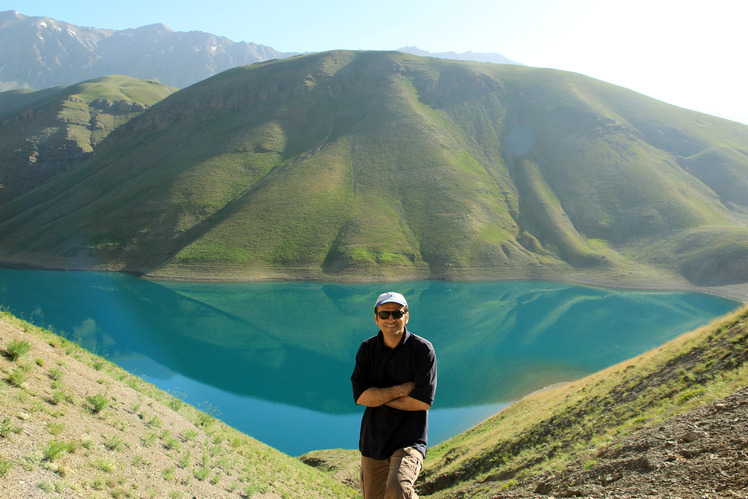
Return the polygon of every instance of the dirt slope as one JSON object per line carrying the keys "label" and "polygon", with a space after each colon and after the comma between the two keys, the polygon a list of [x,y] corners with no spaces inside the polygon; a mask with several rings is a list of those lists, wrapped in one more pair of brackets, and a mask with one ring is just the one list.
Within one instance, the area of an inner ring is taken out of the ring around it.
{"label": "dirt slope", "polygon": [[705,405],[685,414],[671,418],[659,426],[641,430],[617,444],[601,450],[594,460],[573,463],[560,474],[549,474],[520,483],[508,490],[491,496],[499,498],[538,497],[653,498],[748,498],[748,387],[722,400]]}
{"label": "dirt slope", "polygon": [[[221,423],[210,408],[199,411],[110,363],[61,338],[4,314],[0,314],[0,498],[34,497],[201,498],[245,497],[354,497],[356,492],[312,468]],[[31,349],[15,358],[10,354],[19,343],[26,343]]]}

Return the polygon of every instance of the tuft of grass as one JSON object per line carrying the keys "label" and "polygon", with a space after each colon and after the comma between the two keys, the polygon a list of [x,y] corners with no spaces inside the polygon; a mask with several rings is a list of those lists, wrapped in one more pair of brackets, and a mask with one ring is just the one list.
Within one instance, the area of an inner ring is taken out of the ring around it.
{"label": "tuft of grass", "polygon": [[54,390],[52,393],[52,397],[51,401],[55,406],[63,402],[67,402],[72,403],[74,399],[73,396],[67,393],[63,390]]}
{"label": "tuft of grass", "polygon": [[90,465],[96,469],[104,472],[109,473],[113,472],[116,468],[116,463],[108,459],[104,458],[98,458]]}
{"label": "tuft of grass", "polygon": [[20,386],[29,379],[28,369],[23,366],[19,366],[14,369],[8,376],[7,380],[9,384],[18,387],[22,387]]}
{"label": "tuft of grass", "polygon": [[176,466],[172,465],[162,470],[162,474],[163,478],[167,481],[175,481],[176,479]]}
{"label": "tuft of grass", "polygon": [[103,394],[98,394],[87,397],[87,400],[91,406],[92,411],[95,413],[99,413],[105,409],[109,406],[110,402]]}
{"label": "tuft of grass", "polygon": [[109,450],[113,451],[117,451],[121,449],[123,445],[123,441],[119,436],[115,434],[108,438],[105,443],[105,447]]}
{"label": "tuft of grass", "polygon": [[179,439],[175,438],[176,437],[169,436],[164,439],[164,445],[166,449],[170,450],[174,449],[178,449],[180,448],[180,444]]}
{"label": "tuft of grass", "polygon": [[14,339],[9,342],[4,353],[7,358],[13,361],[15,361],[30,351],[32,346],[28,341],[23,341]]}
{"label": "tuft of grass", "polygon": [[598,461],[594,459],[591,459],[587,460],[583,463],[582,468],[585,472],[591,469],[598,464]]}
{"label": "tuft of grass", "polygon": [[1,456],[0,457],[0,478],[4,478],[8,473],[14,464],[10,461]]}
{"label": "tuft of grass", "polygon": [[209,476],[210,472],[210,468],[207,466],[201,466],[203,467],[196,468],[193,472],[193,476],[198,479],[198,480],[203,481]]}
{"label": "tuft of grass", "polygon": [[51,462],[56,460],[63,456],[64,454],[74,452],[77,447],[76,443],[71,441],[67,442],[58,440],[51,440],[44,449],[43,454],[44,459]]}
{"label": "tuft of grass", "polygon": [[0,425],[0,437],[7,437],[11,434],[17,434],[22,431],[21,427],[13,425],[8,417],[5,417]]}
{"label": "tuft of grass", "polygon": [[679,396],[676,402],[678,405],[682,405],[690,400],[703,394],[707,391],[705,388],[696,388],[698,389],[691,390]]}

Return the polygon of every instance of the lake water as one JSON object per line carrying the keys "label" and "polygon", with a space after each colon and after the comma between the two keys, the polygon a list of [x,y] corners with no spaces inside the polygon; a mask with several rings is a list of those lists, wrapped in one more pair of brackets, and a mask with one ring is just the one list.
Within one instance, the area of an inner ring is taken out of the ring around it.
{"label": "lake water", "polygon": [[114,362],[125,369],[205,410],[214,411],[221,420],[292,456],[316,449],[356,448],[362,408],[353,402],[350,380],[355,354],[361,341],[377,332],[373,317],[373,302],[381,291],[401,291],[409,301],[411,317],[408,329],[431,340],[437,352],[439,376],[436,400],[430,414],[430,442],[431,446],[476,424],[527,393],[556,382],[572,380],[640,354],[736,308],[740,304],[719,297],[690,293],[620,291],[536,281],[492,282],[453,282],[425,281],[390,284],[337,284],[310,282],[233,283],[154,282],[118,274],[0,269],[0,304],[24,320],[49,328]]}

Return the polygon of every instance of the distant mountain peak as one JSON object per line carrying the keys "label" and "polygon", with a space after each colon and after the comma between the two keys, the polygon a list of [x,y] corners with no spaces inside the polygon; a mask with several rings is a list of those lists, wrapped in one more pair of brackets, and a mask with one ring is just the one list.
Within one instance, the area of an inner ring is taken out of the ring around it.
{"label": "distant mountain peak", "polygon": [[178,88],[183,88],[233,67],[292,56],[297,53],[282,53],[267,46],[243,42],[235,42],[227,38],[199,31],[177,32],[160,23],[122,30],[114,30],[79,26],[46,17],[29,17],[14,11],[0,12],[0,54],[4,63],[0,71],[0,91],[17,88],[39,89],[80,82],[107,75],[122,74],[136,78],[157,80]]}
{"label": "distant mountain peak", "polygon": [[142,33],[147,33],[151,32],[160,33],[174,33],[174,30],[162,23],[155,23],[153,24],[147,25],[132,29],[125,30],[128,31],[136,31]]}
{"label": "distant mountain peak", "polygon": [[483,53],[470,51],[459,53],[453,51],[447,52],[433,53],[426,51],[414,46],[407,46],[398,49],[398,51],[407,53],[418,56],[431,57],[454,60],[481,62],[486,62],[500,64],[505,64],[524,65],[520,63],[509,59],[501,54],[495,53]]}

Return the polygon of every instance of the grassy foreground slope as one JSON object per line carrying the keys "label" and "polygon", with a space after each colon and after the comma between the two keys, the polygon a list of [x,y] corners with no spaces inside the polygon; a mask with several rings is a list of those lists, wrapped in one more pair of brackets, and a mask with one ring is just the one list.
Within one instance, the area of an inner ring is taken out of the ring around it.
{"label": "grassy foreground slope", "polygon": [[354,497],[356,492],[295,459],[265,445],[220,422],[210,406],[198,410],[59,336],[3,313],[0,319],[0,482],[3,497],[296,497]]}
{"label": "grassy foreground slope", "polygon": [[697,285],[748,283],[748,127],[668,105],[624,89],[572,73],[515,66],[449,61],[392,52],[351,52],[337,51],[296,57],[232,69],[169,96],[112,133],[87,163],[0,208],[0,259],[14,263],[66,268],[125,270],[167,277],[242,279],[281,278],[527,278],[574,271],[611,278],[667,276]]}
{"label": "grassy foreground slope", "polygon": [[16,90],[0,92],[0,205],[44,183],[60,173],[77,166],[91,155],[101,142],[116,128],[144,111],[176,90],[156,81],[140,80],[118,75],[103,77],[77,84],[36,91],[26,90]]}
{"label": "grassy foreground slope", "polygon": [[[743,308],[697,330],[683,335],[657,349],[577,381],[530,395],[471,429],[431,449],[424,467],[422,492],[435,497],[487,497],[510,491],[520,483],[525,491],[532,492],[541,481],[538,476],[562,475],[569,464],[576,461],[586,470],[593,470],[602,455],[620,447],[625,438],[645,428],[666,428],[674,416],[684,414],[704,404],[721,399],[748,385],[748,308]],[[694,467],[692,490],[685,496],[702,498],[698,483],[713,484],[714,477],[699,477]],[[628,471],[646,480],[646,473],[655,471],[657,462],[634,467]],[[668,494],[667,483],[664,488],[646,493],[683,497],[676,483]],[[726,441],[739,444],[745,436],[736,424],[735,431]],[[608,484],[613,494],[616,481],[622,478],[609,473]],[[671,452],[676,462],[680,444],[672,442]],[[741,457],[719,454],[730,463]],[[638,460],[646,459],[643,445]],[[679,459],[697,457],[683,453]],[[603,494],[606,489],[600,487],[595,493]],[[572,485],[572,480],[567,478],[566,485]],[[718,453],[719,448],[708,451]]]}

